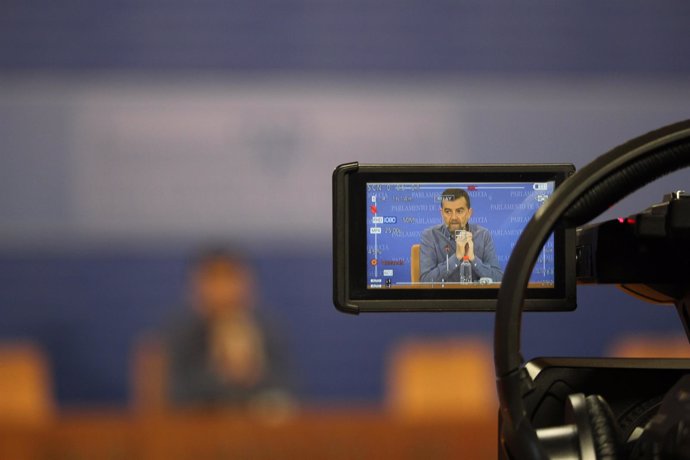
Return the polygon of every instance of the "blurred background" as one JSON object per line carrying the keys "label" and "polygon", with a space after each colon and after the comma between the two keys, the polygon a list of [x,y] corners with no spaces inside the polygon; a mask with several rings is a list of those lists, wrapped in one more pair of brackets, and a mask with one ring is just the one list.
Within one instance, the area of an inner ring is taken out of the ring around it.
{"label": "blurred background", "polygon": [[[658,5],[640,1],[500,2],[429,0],[255,0],[213,1],[147,0],[89,1],[3,0],[0,4],[0,335],[6,372],[0,382],[31,394],[17,417],[36,411],[51,427],[39,454],[19,443],[12,454],[60,458],[82,451],[98,419],[114,441],[88,447],[102,453],[119,446],[123,457],[156,456],[138,444],[132,413],[156,404],[155,380],[161,336],[171,318],[187,308],[189,262],[201,246],[220,243],[242,248],[256,274],[259,309],[279,325],[288,351],[295,399],[309,434],[322,425],[322,416],[341,428],[342,438],[366,426],[395,440],[395,417],[448,416],[478,426],[487,446],[473,458],[494,457],[495,407],[491,357],[492,314],[409,314],[350,317],[336,312],[331,301],[331,171],[343,162],[505,163],[573,162],[578,168],[625,140],[690,115],[689,3],[678,0]],[[636,350],[675,353],[683,329],[672,308],[646,305],[610,287],[579,287],[577,312],[527,315],[524,324],[524,355],[602,356]],[[660,200],[664,192],[688,188],[690,173],[683,171],[656,182],[618,204],[601,218],[631,214]],[[315,457],[382,457],[373,444],[356,451],[339,437]],[[441,458],[457,446],[449,439],[424,442],[424,458]],[[250,458],[276,457],[249,444]],[[230,448],[224,444],[210,458],[224,458]],[[7,371],[15,360],[23,379]],[[227,431],[222,423],[216,431],[220,443]],[[297,448],[282,455],[309,457]],[[169,426],[159,438],[176,438]],[[300,437],[290,431],[284,446]]]}

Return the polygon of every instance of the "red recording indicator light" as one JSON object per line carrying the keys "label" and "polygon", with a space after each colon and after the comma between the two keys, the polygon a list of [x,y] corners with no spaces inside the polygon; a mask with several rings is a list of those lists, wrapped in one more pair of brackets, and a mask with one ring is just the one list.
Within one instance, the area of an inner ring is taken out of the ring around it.
{"label": "red recording indicator light", "polygon": [[620,222],[619,223],[623,224],[625,221],[626,220],[622,217],[620,217],[616,219]]}
{"label": "red recording indicator light", "polygon": [[632,218],[627,218],[626,221],[627,224],[634,224],[636,223],[636,219]]}

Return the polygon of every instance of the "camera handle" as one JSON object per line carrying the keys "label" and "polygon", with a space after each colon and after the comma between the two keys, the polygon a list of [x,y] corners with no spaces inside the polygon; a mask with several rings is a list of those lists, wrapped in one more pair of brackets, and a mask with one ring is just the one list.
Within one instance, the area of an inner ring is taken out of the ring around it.
{"label": "camera handle", "polygon": [[678,314],[679,315],[689,342],[690,342],[690,291],[688,291],[684,297],[676,301],[675,304]]}
{"label": "camera handle", "polygon": [[[498,297],[494,336],[494,357],[502,423],[500,436],[503,445],[511,458],[530,459],[548,459],[549,455],[529,420],[523,398],[531,389],[533,383],[525,369],[520,351],[520,341],[522,306],[529,277],[539,252],[551,231],[559,225],[571,228],[591,220],[617,201],[635,190],[665,174],[690,165],[690,119],[660,129],[634,139],[612,150],[598,158],[565,181],[545,206],[539,209],[523,231],[510,257]],[[683,312],[687,310],[683,302]]]}

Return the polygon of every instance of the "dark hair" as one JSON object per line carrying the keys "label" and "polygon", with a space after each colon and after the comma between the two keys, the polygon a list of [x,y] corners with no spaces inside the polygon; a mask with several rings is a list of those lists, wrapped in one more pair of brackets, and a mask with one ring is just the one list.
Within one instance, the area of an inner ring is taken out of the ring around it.
{"label": "dark hair", "polygon": [[229,246],[210,246],[202,249],[194,256],[191,262],[195,268],[201,268],[208,264],[216,262],[222,262],[236,266],[248,266],[248,261],[245,254],[233,247]]}
{"label": "dark hair", "polygon": [[454,188],[450,188],[443,191],[440,197],[440,206],[442,207],[442,200],[454,201],[462,197],[466,199],[468,209],[471,208],[471,204],[469,195],[467,191],[463,189]]}

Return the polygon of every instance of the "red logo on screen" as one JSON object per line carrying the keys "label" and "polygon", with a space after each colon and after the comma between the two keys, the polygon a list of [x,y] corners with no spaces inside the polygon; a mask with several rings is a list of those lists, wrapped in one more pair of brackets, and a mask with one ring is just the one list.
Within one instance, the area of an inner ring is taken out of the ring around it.
{"label": "red logo on screen", "polygon": [[376,214],[377,212],[377,206],[375,205],[371,205],[370,207],[372,214]]}

